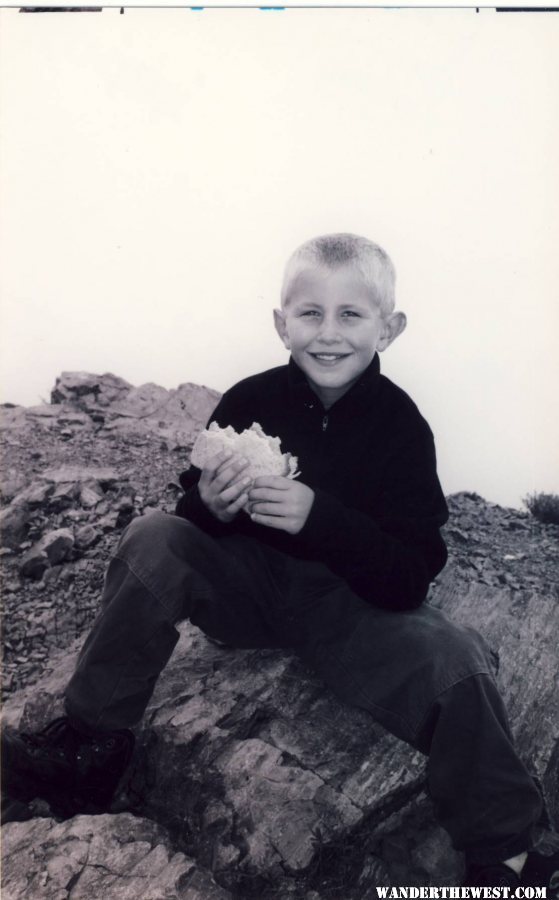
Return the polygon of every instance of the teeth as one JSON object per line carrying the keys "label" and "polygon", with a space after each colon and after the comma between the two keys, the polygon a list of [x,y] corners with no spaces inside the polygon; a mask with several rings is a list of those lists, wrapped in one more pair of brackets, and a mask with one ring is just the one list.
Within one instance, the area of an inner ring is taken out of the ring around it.
{"label": "teeth", "polygon": [[327,360],[329,361],[341,358],[342,355],[326,354],[314,354],[316,358],[321,359]]}

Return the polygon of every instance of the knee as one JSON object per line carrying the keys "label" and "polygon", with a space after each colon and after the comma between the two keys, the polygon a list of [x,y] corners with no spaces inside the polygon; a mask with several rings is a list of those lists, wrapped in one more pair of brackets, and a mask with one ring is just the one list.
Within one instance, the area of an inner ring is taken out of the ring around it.
{"label": "knee", "polygon": [[172,543],[176,538],[177,533],[184,541],[184,534],[188,529],[193,527],[188,521],[159,510],[133,519],[123,532],[119,545],[118,552],[125,551],[148,552],[152,553],[155,547],[161,548],[164,544]]}
{"label": "knee", "polygon": [[424,672],[430,674],[430,679],[436,690],[442,690],[459,680],[471,675],[484,674],[492,675],[495,668],[495,663],[490,649],[481,635],[472,628],[445,621],[433,627],[427,627],[421,636],[421,654],[424,664]]}
{"label": "knee", "polygon": [[133,519],[123,531],[122,538],[130,538],[135,540],[145,538],[149,538],[155,531],[159,532],[165,525],[165,521],[168,517],[168,515],[159,510],[155,510],[147,515],[139,516]]}

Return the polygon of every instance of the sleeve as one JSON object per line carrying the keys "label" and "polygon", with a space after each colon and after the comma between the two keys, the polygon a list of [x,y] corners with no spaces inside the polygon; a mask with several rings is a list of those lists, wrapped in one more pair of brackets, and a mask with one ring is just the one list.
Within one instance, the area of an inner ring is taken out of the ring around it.
{"label": "sleeve", "polygon": [[343,578],[357,594],[372,605],[393,610],[403,610],[418,607],[425,599],[430,583],[446,563],[448,553],[439,529],[449,518],[446,503],[436,472],[435,446],[430,430],[427,425],[427,432],[399,448],[390,459],[385,476],[384,485],[373,514],[350,508],[323,490],[317,490],[309,516],[298,536],[310,556],[323,562],[336,574]]}
{"label": "sleeve", "polygon": [[[181,473],[179,480],[184,492],[183,496],[179,498],[175,511],[176,515],[189,520],[212,536],[218,537],[231,533],[236,530],[235,522],[225,523],[218,520],[207,508],[201,498],[198,487],[201,471],[195,466],[191,465],[189,469]],[[238,431],[249,426],[245,424],[246,414],[245,410],[246,406],[240,391],[234,387],[224,394],[209,419],[206,426],[215,421],[222,427],[230,424]]]}

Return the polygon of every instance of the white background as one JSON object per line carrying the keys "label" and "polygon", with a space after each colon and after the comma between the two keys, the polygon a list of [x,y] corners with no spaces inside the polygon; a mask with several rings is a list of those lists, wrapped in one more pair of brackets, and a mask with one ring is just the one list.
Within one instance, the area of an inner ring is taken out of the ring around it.
{"label": "white background", "polygon": [[2,401],[30,404],[46,399],[60,370],[111,371],[137,384],[150,380],[170,388],[186,380],[223,390],[241,377],[287,361],[272,324],[284,260],[298,243],[321,232],[350,231],[365,234],[386,247],[398,269],[398,307],[408,314],[408,329],[381,358],[383,371],[412,394],[435,432],[444,491],[473,490],[496,502],[517,506],[529,490],[559,491],[557,384],[559,229],[559,15],[409,9],[147,10],[129,9],[77,14],[22,14],[9,8],[1,11],[0,86],[2,233]]}

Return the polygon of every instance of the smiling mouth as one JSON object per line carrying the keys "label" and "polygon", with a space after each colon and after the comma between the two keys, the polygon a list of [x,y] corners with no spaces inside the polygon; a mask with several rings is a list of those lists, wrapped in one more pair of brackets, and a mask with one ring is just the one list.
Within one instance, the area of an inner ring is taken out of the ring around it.
{"label": "smiling mouth", "polygon": [[320,362],[333,363],[346,358],[351,354],[347,353],[340,354],[336,353],[310,353],[310,356],[314,359]]}

